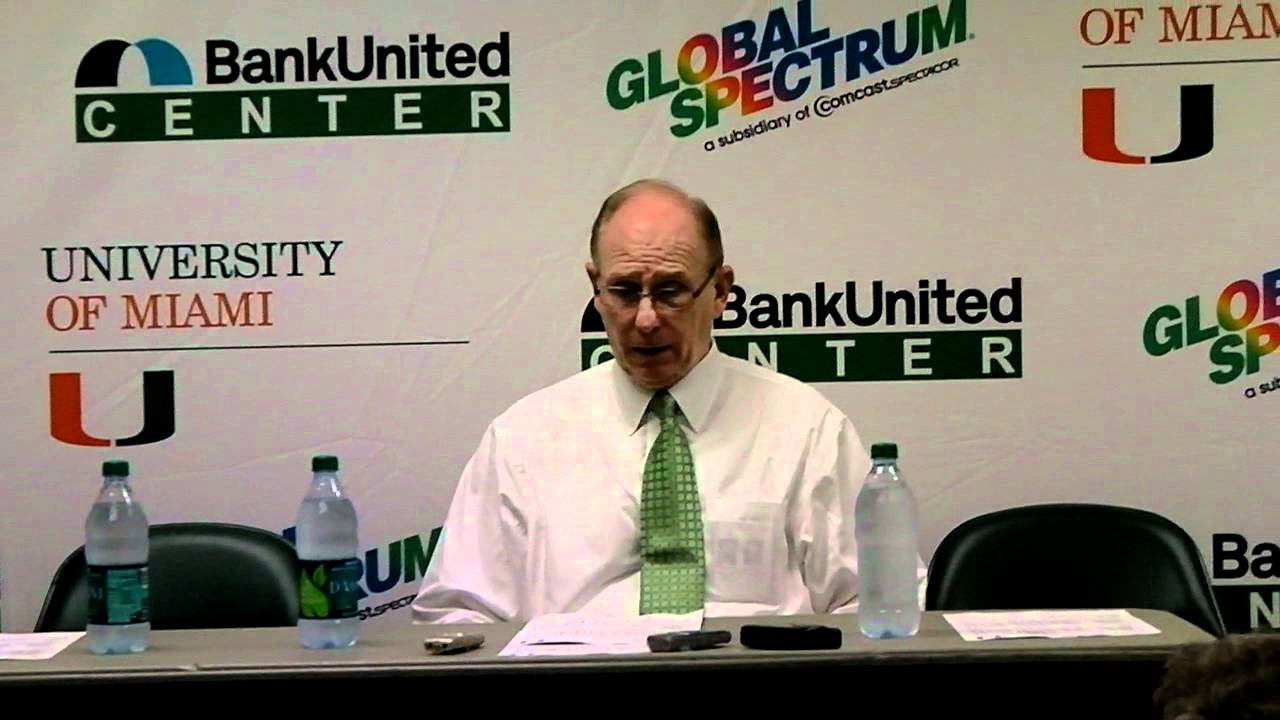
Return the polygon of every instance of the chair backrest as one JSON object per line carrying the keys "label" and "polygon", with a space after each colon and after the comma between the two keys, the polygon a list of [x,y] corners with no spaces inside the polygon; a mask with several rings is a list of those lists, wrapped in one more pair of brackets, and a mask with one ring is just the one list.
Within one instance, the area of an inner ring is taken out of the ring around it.
{"label": "chair backrest", "polygon": [[1193,539],[1182,528],[1165,517],[1146,510],[1099,504],[1057,503],[1010,508],[982,515],[962,523],[945,536],[931,559],[926,594],[926,610],[1145,608],[1169,611],[1219,638],[1226,634],[1201,555]]}
{"label": "chair backrest", "polygon": [[[285,626],[297,624],[299,569],[295,546],[281,535],[249,526],[218,523],[173,523],[150,526],[149,584],[152,628],[157,630]],[[55,573],[35,627],[35,632],[84,630],[87,616],[87,571],[83,545],[66,558]]]}

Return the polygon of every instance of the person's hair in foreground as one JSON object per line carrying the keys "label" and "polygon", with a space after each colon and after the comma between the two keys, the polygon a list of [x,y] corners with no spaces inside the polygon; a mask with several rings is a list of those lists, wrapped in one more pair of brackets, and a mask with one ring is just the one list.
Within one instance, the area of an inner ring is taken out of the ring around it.
{"label": "person's hair in foreground", "polygon": [[1162,709],[1164,720],[1280,720],[1280,634],[1230,636],[1207,645],[1198,645],[1184,648],[1169,659],[1162,684],[1153,697],[1157,706]]}

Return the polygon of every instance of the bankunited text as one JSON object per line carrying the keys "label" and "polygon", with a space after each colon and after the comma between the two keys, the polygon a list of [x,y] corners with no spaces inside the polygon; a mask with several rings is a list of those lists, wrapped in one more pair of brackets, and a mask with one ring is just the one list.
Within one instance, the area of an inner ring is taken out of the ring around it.
{"label": "bankunited text", "polygon": [[419,79],[469,78],[477,72],[489,78],[509,77],[510,33],[502,32],[497,40],[476,47],[466,42],[445,44],[433,33],[422,38],[417,34],[410,34],[406,45],[377,43],[372,35],[365,35],[360,41],[352,42],[346,37],[338,37],[332,46],[313,36],[306,39],[305,47],[265,48],[242,49],[234,40],[212,39],[206,42],[206,78],[209,85],[233,83],[239,80],[252,84],[259,83],[385,80]]}
{"label": "bankunited text", "polygon": [[[914,288],[890,288],[884,281],[835,283],[815,282],[812,292],[750,293],[740,286],[733,287],[724,314],[715,322],[718,349],[808,382],[843,382],[937,380],[1010,379],[1021,378],[1022,277],[1012,277],[1007,284],[993,289],[957,287],[944,278],[920,280]],[[582,338],[582,368],[591,367],[612,357],[607,339],[602,333],[591,333]]]}
{"label": "bankunited text", "polygon": [[[445,43],[434,34],[409,34],[406,42],[377,42],[373,36],[324,38],[308,37],[296,45],[271,48],[244,46],[233,39],[207,39],[204,56],[205,84],[218,90],[174,90],[170,81],[161,92],[120,92],[80,86],[76,98],[76,142],[125,142],[320,137],[446,133],[509,133],[510,35],[503,30],[496,39],[476,45],[468,42]],[[86,68],[82,65],[105,60],[92,50],[82,62],[81,74],[113,78],[119,68]]]}

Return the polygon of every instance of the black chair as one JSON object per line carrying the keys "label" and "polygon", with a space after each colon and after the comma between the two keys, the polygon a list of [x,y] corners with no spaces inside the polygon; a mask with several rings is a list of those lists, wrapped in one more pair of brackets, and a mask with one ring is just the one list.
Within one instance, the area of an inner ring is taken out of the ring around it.
{"label": "black chair", "polygon": [[1150,511],[1109,505],[1060,503],[1017,507],[988,513],[963,522],[944,537],[931,558],[925,605],[927,610],[1011,610],[1044,609],[1143,608],[1169,611],[1219,638],[1226,634],[1200,552],[1192,538],[1178,524]]}
{"label": "black chair", "polygon": [[[149,587],[153,630],[287,626],[297,624],[299,567],[294,545],[281,536],[259,528],[223,523],[175,523],[154,525],[150,527]],[[66,558],[55,573],[35,627],[36,632],[85,630],[87,615],[87,571],[83,545]]]}

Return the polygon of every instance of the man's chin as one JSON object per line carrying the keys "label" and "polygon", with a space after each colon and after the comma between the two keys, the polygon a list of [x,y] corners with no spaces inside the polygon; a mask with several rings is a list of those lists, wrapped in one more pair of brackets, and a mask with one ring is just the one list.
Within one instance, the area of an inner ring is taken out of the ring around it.
{"label": "man's chin", "polygon": [[677,373],[673,362],[637,362],[634,359],[624,367],[635,384],[647,389],[654,390],[671,386]]}

